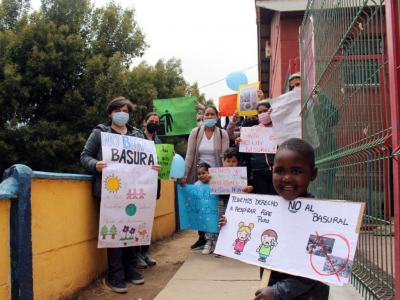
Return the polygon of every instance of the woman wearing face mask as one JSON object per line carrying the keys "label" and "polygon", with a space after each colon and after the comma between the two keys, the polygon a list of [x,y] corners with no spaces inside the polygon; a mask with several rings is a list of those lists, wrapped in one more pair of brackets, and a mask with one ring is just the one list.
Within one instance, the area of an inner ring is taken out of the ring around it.
{"label": "woman wearing face mask", "polygon": [[[216,107],[210,105],[205,108],[204,117],[204,126],[194,128],[189,135],[187,151],[185,161],[186,168],[184,177],[180,179],[180,185],[185,186],[188,184],[194,184],[197,180],[197,165],[201,163],[206,163],[210,165],[210,167],[223,167],[223,155],[229,146],[229,139],[226,131],[217,127],[216,127],[218,116],[218,111]],[[204,238],[204,232],[199,232],[199,239],[195,244],[191,246],[191,250],[200,249],[206,242]]]}
{"label": "woman wearing face mask", "polygon": [[[127,135],[139,138],[145,138],[142,132],[128,124],[129,116],[135,107],[131,102],[123,97],[119,97],[114,99],[108,104],[107,113],[110,119],[107,123],[97,125],[90,136],[81,155],[80,160],[83,166],[95,176],[95,180],[93,186],[93,196],[97,197],[101,197],[101,188],[102,170],[108,165],[102,159],[101,132],[105,132],[115,134]],[[105,283],[114,291],[120,293],[126,293],[128,289],[122,279],[122,271],[124,271],[125,280],[129,281],[135,284],[144,284],[144,279],[140,274],[136,272],[135,265],[135,247],[125,247],[123,248],[107,248],[108,272],[108,277]],[[154,164],[151,168],[159,173],[162,167]],[[157,198],[159,198],[159,189],[160,185],[158,184]]]}
{"label": "woman wearing face mask", "polygon": [[156,144],[160,144],[163,142],[157,137],[156,132],[158,131],[160,124],[160,118],[158,114],[154,112],[151,112],[146,115],[144,119],[143,124],[145,128],[143,132],[145,139],[147,139],[152,141]]}
{"label": "woman wearing face mask", "polygon": [[[254,190],[254,193],[261,194],[277,195],[272,182],[272,171],[274,163],[275,154],[269,154],[251,153],[250,158],[250,166],[252,174]],[[262,101],[258,102],[257,106],[258,116],[258,125],[251,126],[253,127],[263,126],[264,127],[271,127],[273,126],[270,115],[272,111],[270,104],[266,99]],[[228,126],[227,130],[230,138],[235,138],[234,133],[231,128],[233,126]],[[239,136],[235,141],[235,145],[239,146],[241,140]],[[237,115],[237,112],[234,113]]]}

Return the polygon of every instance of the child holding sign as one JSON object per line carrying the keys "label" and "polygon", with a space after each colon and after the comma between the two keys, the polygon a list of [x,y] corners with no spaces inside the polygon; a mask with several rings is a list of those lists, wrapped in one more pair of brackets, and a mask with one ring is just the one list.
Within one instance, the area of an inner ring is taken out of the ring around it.
{"label": "child holding sign", "polygon": [[[316,197],[307,191],[309,183],[315,179],[317,175],[317,169],[315,166],[315,157],[313,148],[306,142],[300,139],[292,138],[281,144],[275,156],[275,163],[273,171],[273,183],[276,190],[280,196],[289,201],[293,200],[299,197],[312,198]],[[306,278],[278,272],[272,270],[268,288],[267,286],[256,291],[254,300],[272,300],[291,299],[296,300],[311,299],[318,300],[327,300],[329,296],[329,287],[325,284],[321,282]],[[221,217],[219,225],[219,229],[226,224],[227,220],[225,216]]]}

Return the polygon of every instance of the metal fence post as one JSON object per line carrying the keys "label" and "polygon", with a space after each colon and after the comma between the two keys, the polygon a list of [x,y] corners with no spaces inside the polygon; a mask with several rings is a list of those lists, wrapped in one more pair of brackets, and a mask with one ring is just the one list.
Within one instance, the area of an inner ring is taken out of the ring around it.
{"label": "metal fence post", "polygon": [[392,136],[392,141],[393,151],[392,155],[393,161],[393,186],[395,238],[395,270],[396,276],[395,280],[396,300],[400,299],[400,244],[400,168],[399,158],[400,140],[400,94],[399,90],[400,86],[400,78],[399,74],[400,62],[400,28],[399,18],[400,10],[398,0],[394,0],[386,2],[386,18],[388,42],[387,51],[388,49],[388,65],[390,90],[391,108]]}

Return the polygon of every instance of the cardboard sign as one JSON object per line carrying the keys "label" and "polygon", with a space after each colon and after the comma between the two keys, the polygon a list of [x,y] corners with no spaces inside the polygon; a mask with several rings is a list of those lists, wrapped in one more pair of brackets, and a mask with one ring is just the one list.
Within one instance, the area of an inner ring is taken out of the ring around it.
{"label": "cardboard sign", "polygon": [[222,168],[210,168],[209,173],[212,177],[210,184],[210,190],[211,194],[222,194],[241,193],[243,189],[247,186],[247,167],[226,167]]}
{"label": "cardboard sign", "polygon": [[156,109],[156,113],[160,115],[160,120],[165,122],[165,135],[168,136],[190,134],[191,130],[197,126],[196,118],[197,112],[195,109],[197,96],[192,97],[186,97],[170,99],[165,99],[153,100],[153,104]]}
{"label": "cardboard sign", "polygon": [[218,206],[219,196],[210,194],[210,185],[189,185],[189,184],[184,187],[178,185],[178,199],[179,205],[180,227],[181,230],[186,229],[198,230],[207,232],[218,233]]}
{"label": "cardboard sign", "polygon": [[216,248],[215,253],[265,268],[338,285],[348,284],[355,252],[365,204],[341,201],[333,201],[299,198],[292,201],[288,201],[279,196],[245,194],[231,194],[226,213],[227,223],[221,229]]}
{"label": "cardboard sign", "polygon": [[239,152],[254,153],[276,153],[277,149],[277,141],[273,127],[268,127],[255,126],[251,127],[242,127],[240,137],[242,140],[239,147]]}
{"label": "cardboard sign", "polygon": [[257,95],[257,91],[259,88],[259,82],[255,82],[257,83],[253,83],[240,86],[239,89],[237,99],[237,108],[239,116],[243,116],[256,115],[258,114],[257,109],[257,104],[259,100],[258,96]]}
{"label": "cardboard sign", "polygon": [[227,116],[232,116],[237,108],[237,98],[238,94],[230,94],[232,95],[221,96],[219,99],[219,115],[220,117]]}
{"label": "cardboard sign", "polygon": [[159,164],[160,165],[162,166],[162,169],[158,177],[160,179],[169,179],[170,171],[174,154],[173,155],[174,145],[168,144],[158,144],[156,145],[155,145],[157,156]]}
{"label": "cardboard sign", "polygon": [[157,164],[157,156],[155,147],[153,141],[122,135],[101,132],[103,160],[109,165],[102,172],[101,200],[100,213],[100,228],[99,233],[98,248],[104,248],[125,247],[150,244],[154,217],[157,193],[157,171],[151,169],[151,166]]}

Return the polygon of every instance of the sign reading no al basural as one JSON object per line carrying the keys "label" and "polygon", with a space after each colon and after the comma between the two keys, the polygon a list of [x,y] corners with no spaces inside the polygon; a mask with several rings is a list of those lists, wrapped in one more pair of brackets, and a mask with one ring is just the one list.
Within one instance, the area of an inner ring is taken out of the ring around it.
{"label": "sign reading no al basural", "polygon": [[103,159],[108,165],[102,172],[100,220],[98,248],[126,247],[140,245],[149,245],[151,240],[151,235],[153,224],[157,193],[157,171],[151,169],[152,165],[157,164],[157,156],[154,142],[130,136],[106,133],[101,133]]}
{"label": "sign reading no al basural", "polygon": [[221,228],[215,252],[216,253],[248,263],[277,271],[333,284],[340,285],[348,283],[353,262],[365,204],[360,203],[299,198],[292,201],[288,201],[279,196],[247,194],[231,194],[226,212],[227,224]]}

